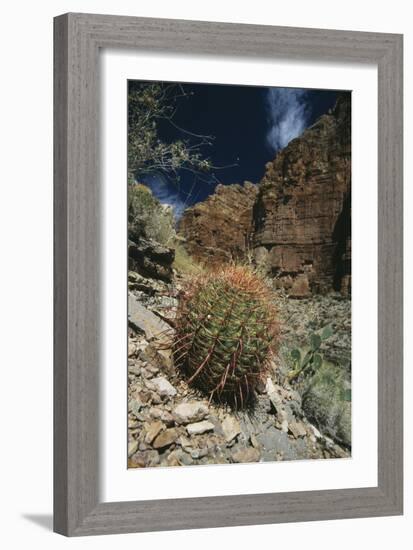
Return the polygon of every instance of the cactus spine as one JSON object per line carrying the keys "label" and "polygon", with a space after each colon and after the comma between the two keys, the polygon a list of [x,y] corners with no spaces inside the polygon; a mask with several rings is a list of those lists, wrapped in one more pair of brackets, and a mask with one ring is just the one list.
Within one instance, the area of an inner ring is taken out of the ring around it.
{"label": "cactus spine", "polygon": [[230,403],[238,407],[243,407],[254,397],[258,383],[266,376],[272,355],[276,349],[278,334],[275,310],[271,303],[269,290],[262,279],[248,267],[240,266],[232,266],[194,278],[187,286],[181,296],[176,319],[176,336],[173,345],[175,363],[190,383],[212,398]]}

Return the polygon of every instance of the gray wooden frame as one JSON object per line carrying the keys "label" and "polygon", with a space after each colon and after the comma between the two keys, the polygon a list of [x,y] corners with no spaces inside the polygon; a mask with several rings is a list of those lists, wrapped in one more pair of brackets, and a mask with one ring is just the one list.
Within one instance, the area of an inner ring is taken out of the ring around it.
{"label": "gray wooden frame", "polygon": [[[402,386],[402,35],[232,24],[81,14],[64,14],[54,20],[55,127],[54,156],[55,329],[54,334],[54,530],[70,536],[272,523],[402,514],[403,499]],[[378,486],[367,488],[126,502],[101,502],[99,496],[99,313],[100,309],[99,262],[100,225],[99,218],[99,86],[98,55],[103,47],[220,55],[339,61],[378,64],[378,198],[379,351],[378,376]]]}

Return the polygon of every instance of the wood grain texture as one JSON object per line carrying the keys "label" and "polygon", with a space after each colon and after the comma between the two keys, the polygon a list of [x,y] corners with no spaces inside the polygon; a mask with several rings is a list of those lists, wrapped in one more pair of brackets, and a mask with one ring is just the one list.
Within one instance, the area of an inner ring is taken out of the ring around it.
{"label": "wood grain texture", "polygon": [[54,513],[54,528],[59,532],[67,532],[67,512],[66,507],[68,495],[67,456],[67,412],[68,408],[67,395],[67,256],[68,243],[65,222],[67,218],[67,110],[67,81],[68,77],[67,54],[68,39],[67,24],[67,19],[55,19],[54,32],[54,40],[55,44],[54,55],[54,204]]}
{"label": "wood grain texture", "polygon": [[403,160],[403,68],[402,39],[400,36],[378,64],[378,93],[379,97],[378,138],[378,343],[378,413],[379,417],[378,448],[379,463],[378,468],[379,486],[395,503],[401,510],[403,498],[403,184],[402,180]]}
{"label": "wood grain texture", "polygon": [[[66,14],[55,19],[55,85],[54,206],[55,288],[54,311],[55,322],[54,345],[54,530],[69,536],[271,523],[402,514],[403,501],[402,392],[402,39],[401,35],[313,29],[307,29],[81,14]],[[320,60],[377,64],[379,79],[379,211],[378,274],[379,278],[378,451],[378,487],[337,490],[148,501],[101,503],[99,497],[99,433],[100,265],[100,221],[98,92],[99,88],[98,55],[102,47],[133,48],[164,52],[190,52],[197,55],[217,55]]]}

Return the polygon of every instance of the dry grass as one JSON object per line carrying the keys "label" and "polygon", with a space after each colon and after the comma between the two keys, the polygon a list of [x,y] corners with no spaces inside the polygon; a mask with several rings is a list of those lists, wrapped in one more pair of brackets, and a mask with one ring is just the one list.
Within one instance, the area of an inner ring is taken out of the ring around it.
{"label": "dry grass", "polygon": [[188,253],[185,249],[182,243],[177,242],[172,245],[175,251],[175,257],[173,267],[178,273],[186,275],[195,275],[199,274],[203,272],[203,267],[194,260]]}

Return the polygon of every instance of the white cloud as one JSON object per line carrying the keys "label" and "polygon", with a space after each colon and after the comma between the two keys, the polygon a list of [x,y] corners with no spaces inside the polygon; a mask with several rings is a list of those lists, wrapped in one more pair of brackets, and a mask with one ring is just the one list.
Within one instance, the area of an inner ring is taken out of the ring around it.
{"label": "white cloud", "polygon": [[269,127],[266,138],[268,145],[274,153],[285,147],[292,139],[299,136],[308,125],[310,114],[310,110],[306,101],[307,93],[305,90],[286,88],[270,88],[266,94],[266,103]]}
{"label": "white cloud", "polygon": [[175,219],[177,220],[182,216],[183,212],[187,206],[180,196],[178,190],[161,175],[151,175],[142,178],[144,184],[150,188],[153,194],[162,204],[171,206],[172,207]]}

